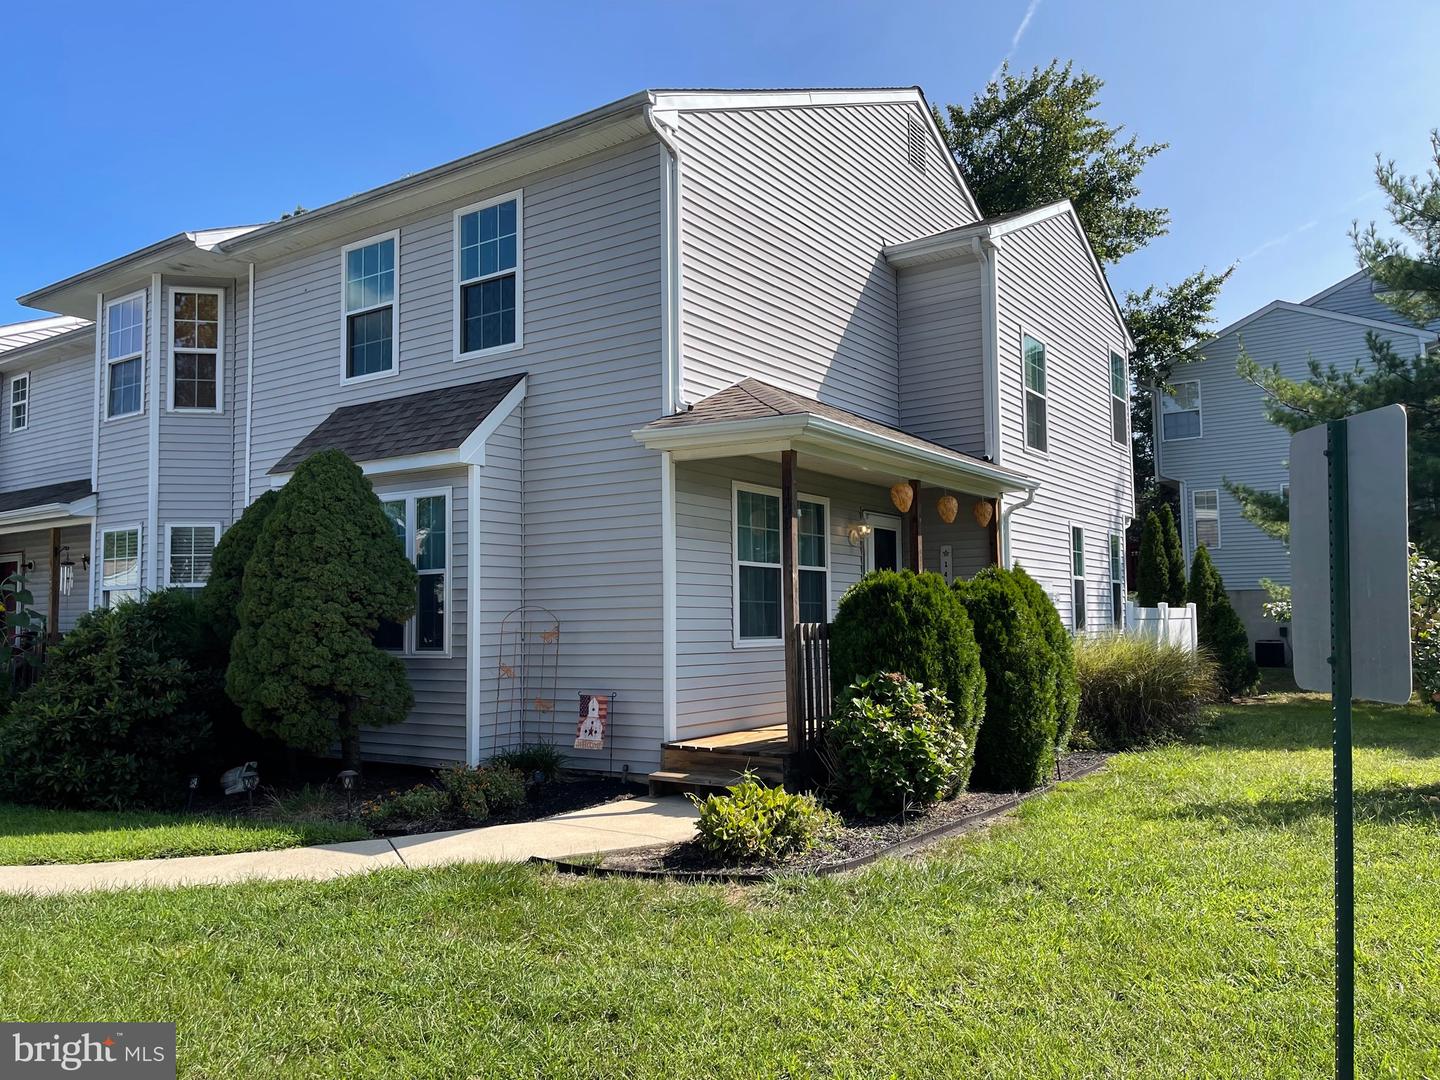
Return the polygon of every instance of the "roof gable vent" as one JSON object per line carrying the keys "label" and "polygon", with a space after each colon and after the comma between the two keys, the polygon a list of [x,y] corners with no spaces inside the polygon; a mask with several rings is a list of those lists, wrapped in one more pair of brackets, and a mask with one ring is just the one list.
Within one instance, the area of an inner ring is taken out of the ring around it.
{"label": "roof gable vent", "polygon": [[926,168],[926,158],[925,135],[920,124],[912,117],[907,117],[906,126],[906,156],[909,164],[919,172],[924,172]]}

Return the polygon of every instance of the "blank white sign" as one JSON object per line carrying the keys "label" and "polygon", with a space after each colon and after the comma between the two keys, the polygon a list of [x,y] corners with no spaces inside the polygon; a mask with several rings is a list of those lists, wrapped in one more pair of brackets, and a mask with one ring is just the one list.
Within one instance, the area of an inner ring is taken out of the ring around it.
{"label": "blank white sign", "polygon": [[[1412,694],[1410,616],[1408,573],[1408,483],[1405,408],[1395,405],[1347,418],[1352,688],[1355,699],[1405,703]],[[1330,552],[1329,481],[1326,426],[1322,424],[1293,436],[1290,455],[1290,502],[1294,672],[1297,683],[1306,690],[1331,691]]]}

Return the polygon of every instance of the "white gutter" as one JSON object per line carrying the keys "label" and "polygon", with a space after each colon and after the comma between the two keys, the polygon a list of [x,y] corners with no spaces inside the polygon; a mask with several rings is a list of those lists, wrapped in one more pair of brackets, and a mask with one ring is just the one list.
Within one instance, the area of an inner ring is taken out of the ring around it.
{"label": "white gutter", "polygon": [[243,484],[244,506],[248,507],[251,501],[252,432],[254,371],[255,297],[255,264],[251,261],[248,265],[247,338],[246,392],[245,436],[244,445],[244,479]]}
{"label": "white gutter", "polygon": [[678,117],[674,113],[662,120],[652,103],[644,107],[644,119],[666,151],[665,171],[661,210],[662,246],[661,286],[662,290],[662,416],[684,411],[683,389],[684,383],[682,325],[682,304],[683,294],[681,260],[682,239],[681,192],[681,153],[675,134]]}
{"label": "white gutter", "polygon": [[0,513],[0,526],[8,527],[18,525],[25,525],[31,529],[46,523],[68,524],[93,519],[96,509],[96,498],[93,494],[68,503],[59,502],[40,504]]}

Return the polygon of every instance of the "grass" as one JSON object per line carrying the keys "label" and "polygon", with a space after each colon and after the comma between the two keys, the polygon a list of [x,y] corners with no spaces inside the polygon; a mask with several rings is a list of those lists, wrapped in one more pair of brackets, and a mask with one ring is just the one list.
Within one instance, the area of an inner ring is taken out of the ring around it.
{"label": "grass", "polygon": [[365,838],[370,834],[360,823],[322,820],[268,820],[141,812],[122,813],[54,810],[0,803],[0,865],[26,865],[108,861],[215,854],[276,849]]}
{"label": "grass", "polygon": [[[0,1014],[11,1020],[169,1020],[179,1022],[181,1075],[193,1077],[831,1076],[1323,1078],[1332,1056],[1328,712],[1321,701],[1286,695],[1264,704],[1233,707],[1198,742],[1118,757],[1107,771],[1025,804],[1014,822],[937,848],[921,861],[888,860],[847,879],[793,879],[748,889],[563,878],[526,866],[397,871],[328,883],[283,883],[48,899],[0,898]],[[1356,718],[1359,1076],[1440,1076],[1440,921],[1433,916],[1440,877],[1440,725],[1428,710],[1360,707]]]}

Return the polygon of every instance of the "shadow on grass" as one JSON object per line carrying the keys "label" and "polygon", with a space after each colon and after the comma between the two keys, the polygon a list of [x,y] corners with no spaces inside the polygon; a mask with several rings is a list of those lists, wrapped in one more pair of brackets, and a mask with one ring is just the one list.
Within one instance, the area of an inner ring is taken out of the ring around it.
{"label": "shadow on grass", "polygon": [[[1180,819],[1224,822],[1243,829],[1285,829],[1308,823],[1314,819],[1329,819],[1333,813],[1332,795],[1327,791],[1310,795],[1250,800],[1241,799],[1191,803],[1175,808],[1172,816]],[[1440,821],[1440,784],[1404,785],[1397,784],[1356,790],[1354,794],[1354,815],[1357,823],[1391,824],[1402,823],[1432,824]]]}

